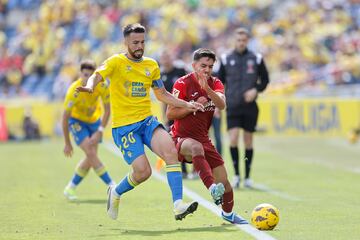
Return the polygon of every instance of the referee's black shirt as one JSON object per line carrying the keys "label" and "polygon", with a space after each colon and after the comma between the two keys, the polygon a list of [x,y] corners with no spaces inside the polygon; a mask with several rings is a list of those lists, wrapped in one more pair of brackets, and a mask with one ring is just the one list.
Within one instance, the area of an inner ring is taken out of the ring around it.
{"label": "referee's black shirt", "polygon": [[255,87],[260,93],[267,87],[269,80],[268,72],[264,61],[261,54],[256,54],[246,48],[241,54],[235,50],[228,54],[221,57],[221,61],[220,68],[217,74],[220,80],[224,83],[227,107],[227,112],[236,112],[252,108],[257,102],[245,103],[244,94],[246,91]]}

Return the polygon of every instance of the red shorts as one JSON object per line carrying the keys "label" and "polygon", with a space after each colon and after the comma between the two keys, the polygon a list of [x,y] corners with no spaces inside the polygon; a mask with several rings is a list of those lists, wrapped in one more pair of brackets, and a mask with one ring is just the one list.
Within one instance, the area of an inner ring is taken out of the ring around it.
{"label": "red shorts", "polygon": [[[210,142],[206,142],[208,143],[202,143],[204,151],[205,157],[211,168],[212,169],[213,169],[224,164],[224,162],[221,156],[217,151],[213,144]],[[174,143],[175,141],[176,148],[178,152],[178,158],[180,162],[187,162],[184,156],[180,154],[181,147],[182,143],[188,138],[173,137]]]}

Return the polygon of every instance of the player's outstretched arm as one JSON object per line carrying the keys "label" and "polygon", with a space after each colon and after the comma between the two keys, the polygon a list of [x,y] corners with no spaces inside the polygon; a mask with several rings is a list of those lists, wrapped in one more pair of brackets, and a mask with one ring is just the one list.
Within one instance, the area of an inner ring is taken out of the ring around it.
{"label": "player's outstretched arm", "polygon": [[71,157],[73,153],[73,149],[70,138],[69,133],[69,129],[68,124],[70,116],[70,112],[66,111],[63,112],[62,126],[64,138],[65,143],[64,152],[65,156],[67,157]]}
{"label": "player's outstretched arm", "polygon": [[90,140],[90,144],[95,145],[99,143],[103,136],[103,132],[108,123],[110,116],[110,103],[106,103],[105,105],[104,103],[104,113],[101,122],[101,124],[96,132],[91,136]]}
{"label": "player's outstretched arm", "polygon": [[85,92],[92,93],[97,84],[103,80],[102,76],[99,73],[95,72],[92,76],[91,75],[87,81],[87,82],[86,86],[81,86],[76,89],[76,91],[81,92]]}
{"label": "player's outstretched arm", "polygon": [[169,105],[168,104],[166,111],[166,115],[167,119],[172,120],[181,119],[187,116],[188,115],[193,113],[194,112],[186,108],[176,107]]}
{"label": "player's outstretched arm", "polygon": [[196,102],[194,102],[190,103],[183,100],[177,98],[165,90],[167,89],[163,88],[165,87],[155,88],[154,91],[155,95],[158,100],[172,106],[176,107],[185,108],[191,110],[191,112],[202,111],[204,111],[204,109],[203,105]]}

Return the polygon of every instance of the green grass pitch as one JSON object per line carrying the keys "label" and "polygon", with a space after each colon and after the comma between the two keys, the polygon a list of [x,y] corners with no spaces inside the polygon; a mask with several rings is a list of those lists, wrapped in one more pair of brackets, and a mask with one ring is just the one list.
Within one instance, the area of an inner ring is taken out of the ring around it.
{"label": "green grass pitch", "polygon": [[[231,225],[224,222],[204,207],[200,206],[197,212],[180,222],[174,220],[169,187],[153,177],[148,181],[122,197],[119,218],[116,222],[106,216],[106,187],[92,170],[77,190],[79,200],[75,203],[66,202],[62,194],[63,188],[72,176],[75,165],[83,155],[77,148],[72,159],[66,159],[62,153],[63,144],[61,140],[48,140],[50,141],[23,143],[0,143],[0,187],[1,191],[0,202],[0,239],[124,239],[128,240],[137,239],[205,239],[254,239],[250,235]],[[360,145],[348,145],[344,139],[299,137],[297,138],[256,136],[253,176],[255,182],[266,186],[269,191],[241,189],[235,192],[235,210],[249,221],[252,209],[258,204],[266,202],[274,205],[280,209],[280,223],[275,229],[266,233],[277,239],[360,239]],[[113,178],[118,182],[130,170],[124,161],[102,146],[98,152]],[[199,180],[184,180],[185,186],[199,194],[210,202],[210,196]],[[231,179],[233,173],[230,163],[228,150],[224,143],[225,159]],[[149,155],[154,166],[155,156]]]}

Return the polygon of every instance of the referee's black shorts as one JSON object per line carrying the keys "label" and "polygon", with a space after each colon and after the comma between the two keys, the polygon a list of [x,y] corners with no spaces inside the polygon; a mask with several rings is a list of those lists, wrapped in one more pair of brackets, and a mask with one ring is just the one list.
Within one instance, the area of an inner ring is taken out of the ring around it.
{"label": "referee's black shorts", "polygon": [[228,130],[232,128],[241,128],[248,132],[255,132],[258,118],[259,111],[258,107],[255,103],[254,105],[245,107],[244,108],[240,110],[228,109],[227,114],[227,128]]}

